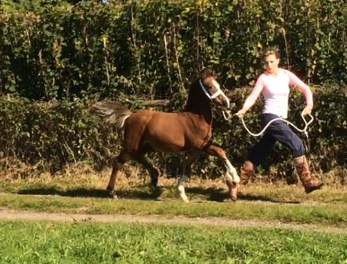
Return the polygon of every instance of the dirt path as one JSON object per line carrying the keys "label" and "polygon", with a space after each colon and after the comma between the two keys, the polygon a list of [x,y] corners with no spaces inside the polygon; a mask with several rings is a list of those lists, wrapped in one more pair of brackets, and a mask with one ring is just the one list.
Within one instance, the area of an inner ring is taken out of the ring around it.
{"label": "dirt path", "polygon": [[243,228],[264,228],[268,229],[271,228],[302,231],[312,231],[324,233],[347,234],[347,230],[343,228],[331,227],[325,227],[314,225],[302,224],[304,225],[275,222],[260,221],[246,220],[237,220],[225,218],[201,218],[173,217],[167,218],[157,215],[147,216],[125,215],[100,215],[78,214],[41,213],[21,211],[17,211],[5,209],[0,209],[0,219],[13,221],[16,220],[46,221],[67,222],[115,223],[135,223],[158,224],[189,225],[200,225],[219,226]]}

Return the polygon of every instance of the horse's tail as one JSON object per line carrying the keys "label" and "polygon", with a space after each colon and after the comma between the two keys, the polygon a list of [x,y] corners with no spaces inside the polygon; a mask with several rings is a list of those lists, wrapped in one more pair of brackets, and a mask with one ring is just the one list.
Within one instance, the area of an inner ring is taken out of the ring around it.
{"label": "horse's tail", "polygon": [[131,111],[123,106],[118,102],[114,102],[100,101],[101,102],[94,103],[91,107],[92,112],[110,124],[115,124],[117,129],[122,129],[127,118],[129,118],[132,113]]}

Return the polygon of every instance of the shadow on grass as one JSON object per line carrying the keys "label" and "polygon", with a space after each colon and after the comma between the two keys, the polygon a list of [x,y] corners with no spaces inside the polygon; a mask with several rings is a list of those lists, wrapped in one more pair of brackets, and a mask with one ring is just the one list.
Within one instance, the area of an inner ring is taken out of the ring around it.
{"label": "shadow on grass", "polygon": [[[47,195],[55,195],[65,197],[72,197],[93,198],[109,198],[109,192],[105,190],[97,189],[90,189],[80,188],[68,190],[61,190],[54,188],[32,188],[30,189],[24,189],[17,192],[17,194],[22,195],[38,195],[42,196]],[[136,190],[138,189],[131,190],[120,190],[116,191],[118,198],[125,199],[151,200],[156,199],[161,195],[162,191],[159,187],[156,191],[152,192],[144,190]]]}
{"label": "shadow on grass", "polygon": [[[160,200],[165,201],[166,198],[181,200],[175,186],[159,187],[154,192],[150,191],[147,185],[139,185],[134,187],[131,189],[123,190],[121,189],[116,191],[117,195],[119,199],[148,200]],[[108,191],[99,189],[90,189],[80,188],[68,190],[63,190],[51,187],[49,188],[38,188],[22,189],[16,193],[20,195],[56,195],[64,197],[101,198],[108,198]],[[232,202],[224,188],[216,188],[186,187],[186,193],[191,200],[209,201],[218,202]],[[297,204],[300,202],[284,202],[277,199],[272,199],[266,196],[258,195],[245,195],[239,192],[238,199],[240,201],[255,201],[277,203],[281,204],[286,203]],[[161,197],[164,192],[167,193],[162,197]]]}
{"label": "shadow on grass", "polygon": [[[207,200],[217,202],[224,202],[231,201],[229,196],[227,192],[222,188],[205,188],[207,189],[199,188],[186,188],[186,191],[187,195],[190,194],[202,195],[203,196],[208,197]],[[269,197],[260,195],[254,195],[238,193],[238,200],[241,201],[254,201],[267,202],[283,204],[298,204],[301,202],[284,202],[278,199],[273,199]]]}
{"label": "shadow on grass", "polygon": [[238,197],[239,200],[246,201],[257,201],[268,202],[280,204],[300,204],[300,202],[296,201],[282,201],[278,199],[274,199],[267,197],[256,195],[252,195],[246,194],[248,195],[239,194]]}
{"label": "shadow on grass", "polygon": [[108,193],[104,190],[91,189],[77,188],[79,189],[66,190],[66,191],[58,189],[50,187],[52,188],[37,188],[23,189],[17,192],[17,194],[22,195],[43,195],[41,196],[48,195],[56,195],[66,197],[108,197]]}

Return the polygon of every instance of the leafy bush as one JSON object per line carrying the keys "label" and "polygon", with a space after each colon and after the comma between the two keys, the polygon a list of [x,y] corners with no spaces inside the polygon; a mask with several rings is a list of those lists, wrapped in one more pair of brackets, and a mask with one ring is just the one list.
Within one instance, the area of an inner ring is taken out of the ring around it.
{"label": "leafy bush", "polygon": [[[328,171],[337,166],[344,166],[347,155],[343,137],[346,133],[346,101],[343,89],[347,79],[347,7],[343,1],[314,0],[309,2],[302,0],[291,1],[275,0],[268,1],[250,0],[217,1],[169,0],[112,1],[108,4],[103,4],[98,1],[87,1],[72,5],[62,0],[37,0],[33,1],[4,1],[0,11],[0,93],[4,96],[0,101],[1,151],[5,157],[16,157],[32,164],[45,161],[48,165],[41,168],[53,171],[60,170],[65,164],[82,160],[90,160],[100,168],[107,165],[120,148],[120,141],[111,129],[105,126],[89,115],[88,106],[93,100],[106,98],[133,103],[130,108],[140,110],[145,107],[140,103],[141,99],[171,99],[170,104],[160,111],[179,111],[186,98],[186,86],[194,75],[205,66],[214,68],[219,75],[220,82],[231,91],[234,113],[240,108],[250,89],[236,87],[251,86],[261,72],[260,61],[263,48],[270,45],[277,45],[281,51],[283,66],[292,70],[311,84],[319,84],[315,88],[315,121],[310,129],[311,162],[317,170]],[[217,115],[214,123],[215,141],[227,150],[229,157],[235,165],[240,165],[249,147],[257,140],[246,133],[240,122],[234,118],[227,126],[221,115]],[[260,170],[267,170],[270,164],[279,168],[280,174],[293,170],[287,149],[276,145],[275,154],[268,158]],[[195,170],[213,178],[222,172],[223,166],[213,158],[198,160]],[[177,166],[181,159],[175,156],[152,153],[151,158],[159,167],[169,171]],[[299,115],[304,105],[303,96],[295,91],[291,99],[291,120],[299,126],[303,124]],[[259,117],[261,104],[260,101],[245,118],[251,131],[260,131]],[[53,100],[59,100],[54,107],[49,104]]]}
{"label": "leafy bush", "polygon": [[73,97],[94,98],[105,97],[116,98],[122,93],[155,98],[171,98],[178,93],[184,93],[186,83],[204,66],[214,67],[228,88],[252,84],[260,72],[260,55],[263,48],[269,45],[278,45],[281,51],[283,66],[293,69],[300,77],[307,77],[308,82],[318,84],[329,82],[345,84],[347,76],[347,36],[346,32],[347,8],[343,1],[314,0],[309,2],[302,0],[292,1],[274,0],[267,2],[257,0],[211,1],[176,0],[130,1],[114,1],[104,5],[99,1],[86,1],[71,5],[62,0],[24,1],[10,5],[10,1],[5,1],[5,6],[0,9],[0,93],[14,92],[31,99],[69,99]]}
{"label": "leafy bush", "polygon": [[[8,97],[0,99],[0,126],[2,130],[0,137],[1,152],[4,157],[15,157],[33,165],[42,164],[41,170],[55,172],[61,170],[65,165],[82,161],[88,161],[98,170],[111,165],[111,161],[120,152],[122,135],[117,135],[113,128],[107,126],[89,112],[90,103],[77,100],[73,103],[65,101],[49,103],[41,102],[32,103],[25,99]],[[344,167],[347,162],[347,147],[344,140],[347,130],[347,113],[340,110],[346,108],[346,97],[339,86],[321,87],[314,87],[315,107],[314,114],[315,120],[309,128],[309,157],[314,170],[321,172],[327,172],[339,166]],[[228,122],[224,120],[219,110],[215,108],[214,131],[214,143],[226,150],[230,160],[237,167],[241,165],[249,147],[260,139],[250,136],[243,127],[241,121],[235,117]],[[261,175],[268,171],[270,164],[277,173],[270,173],[272,178],[280,178],[290,175],[293,168],[292,160],[288,149],[278,144],[271,155],[264,162],[262,167],[258,168]],[[149,156],[154,165],[170,176],[180,173],[184,155],[169,155],[161,153],[153,153]],[[212,178],[220,176],[224,171],[222,163],[215,158],[204,155],[196,162],[195,173],[203,176]],[[304,96],[298,90],[294,90],[290,99],[290,111],[289,120],[300,128],[304,126],[300,114],[304,106]],[[260,114],[263,100],[259,99],[256,104],[245,116],[246,125],[253,132],[260,132]],[[231,94],[232,102],[231,112],[235,113],[239,109],[250,90],[246,88],[237,89]],[[140,102],[129,102],[124,99],[122,102],[131,109],[136,110],[144,109]],[[164,111],[179,111],[172,104],[157,110]],[[305,135],[299,133],[305,143]]]}

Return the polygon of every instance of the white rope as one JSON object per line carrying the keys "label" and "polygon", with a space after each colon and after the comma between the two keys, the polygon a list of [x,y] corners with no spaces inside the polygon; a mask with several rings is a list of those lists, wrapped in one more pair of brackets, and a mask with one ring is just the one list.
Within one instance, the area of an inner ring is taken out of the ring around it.
{"label": "white rope", "polygon": [[[305,125],[304,129],[300,129],[290,122],[280,117],[276,118],[272,120],[264,127],[262,131],[256,134],[251,132],[247,127],[244,121],[243,117],[239,117],[241,120],[245,129],[246,129],[249,134],[255,137],[257,137],[263,134],[269,126],[272,123],[278,120],[282,120],[283,121],[289,125],[293,126],[296,130],[300,132],[305,133],[306,137],[308,137],[308,133],[307,130],[308,126],[312,123],[314,119],[312,115],[308,115],[310,116],[310,120],[307,122],[303,115],[304,111],[303,109],[303,113],[302,111],[301,116],[304,121]],[[228,120],[228,116],[226,116],[224,111],[223,110],[223,115],[226,120]],[[230,113],[228,113],[229,115],[229,119],[230,117]],[[235,115],[231,116],[232,117]]]}

